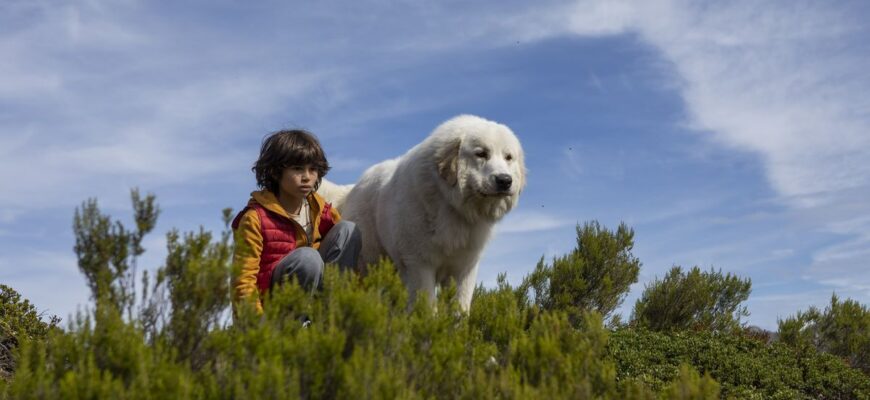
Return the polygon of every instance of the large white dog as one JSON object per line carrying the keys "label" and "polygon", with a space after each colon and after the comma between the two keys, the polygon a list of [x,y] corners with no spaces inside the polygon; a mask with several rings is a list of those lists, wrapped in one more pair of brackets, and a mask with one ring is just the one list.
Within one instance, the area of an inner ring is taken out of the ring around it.
{"label": "large white dog", "polygon": [[324,180],[319,192],[337,207],[344,218],[355,222],[362,233],[361,269],[386,255],[394,262],[406,287],[413,297],[421,290],[433,299],[437,285],[447,284],[452,278],[457,284],[459,304],[468,311],[476,283],[477,265],[482,252],[491,235],[495,223],[514,207],[525,184],[524,156],[519,140],[507,126],[470,115],[460,115],[441,124],[422,142],[400,157],[382,162],[369,168],[356,185],[337,185]]}

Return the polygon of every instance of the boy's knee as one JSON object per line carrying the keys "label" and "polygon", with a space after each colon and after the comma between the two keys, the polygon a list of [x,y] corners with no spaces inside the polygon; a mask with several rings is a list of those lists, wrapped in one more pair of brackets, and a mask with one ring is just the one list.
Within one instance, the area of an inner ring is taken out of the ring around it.
{"label": "boy's knee", "polygon": [[359,236],[359,229],[353,221],[342,220],[332,228],[334,229],[338,229],[340,233],[344,236],[352,237],[350,236]]}
{"label": "boy's knee", "polygon": [[310,287],[314,285],[318,285],[324,269],[324,262],[317,250],[309,247],[301,247],[294,250],[283,259],[276,268],[273,274],[271,286],[282,283],[285,280],[296,278],[303,287]]}
{"label": "boy's knee", "polygon": [[322,258],[318,251],[310,247],[300,247],[294,251],[294,255],[299,258],[299,273],[311,278],[318,277],[322,274],[324,267],[324,263]]}
{"label": "boy's knee", "polygon": [[351,221],[344,220],[339,222],[334,228],[339,228],[340,232],[340,236],[344,239],[342,242],[355,245],[359,245],[361,241],[361,233],[359,229],[355,223]]}

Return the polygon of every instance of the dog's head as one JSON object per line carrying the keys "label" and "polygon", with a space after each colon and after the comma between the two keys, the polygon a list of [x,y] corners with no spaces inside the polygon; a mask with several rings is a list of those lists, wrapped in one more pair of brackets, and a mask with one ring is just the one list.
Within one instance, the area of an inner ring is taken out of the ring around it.
{"label": "dog's head", "polygon": [[444,123],[436,129],[432,135],[440,139],[435,151],[434,158],[439,176],[445,189],[453,192],[451,203],[458,208],[465,208],[465,212],[474,217],[498,220],[514,207],[525,184],[526,171],[523,151],[518,139],[507,126],[470,115],[462,115]]}

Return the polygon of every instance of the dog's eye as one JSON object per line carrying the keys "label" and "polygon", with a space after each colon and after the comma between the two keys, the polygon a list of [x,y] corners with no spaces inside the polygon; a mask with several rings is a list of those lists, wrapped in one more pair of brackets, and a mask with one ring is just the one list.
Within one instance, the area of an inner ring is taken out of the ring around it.
{"label": "dog's eye", "polygon": [[485,150],[476,150],[474,154],[475,154],[475,156],[482,158],[488,158],[488,152]]}
{"label": "dog's eye", "polygon": [[506,162],[507,161],[509,161],[513,160],[513,156],[511,154],[507,154],[505,157]]}

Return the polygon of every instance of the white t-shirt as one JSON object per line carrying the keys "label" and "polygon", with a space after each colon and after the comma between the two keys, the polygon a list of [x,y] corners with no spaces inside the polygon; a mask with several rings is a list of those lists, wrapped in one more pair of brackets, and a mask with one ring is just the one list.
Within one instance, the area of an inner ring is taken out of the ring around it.
{"label": "white t-shirt", "polygon": [[307,199],[308,198],[304,199],[298,215],[296,214],[289,214],[289,216],[301,226],[302,226],[307,235],[310,241],[312,230],[312,226],[310,218],[310,207]]}

